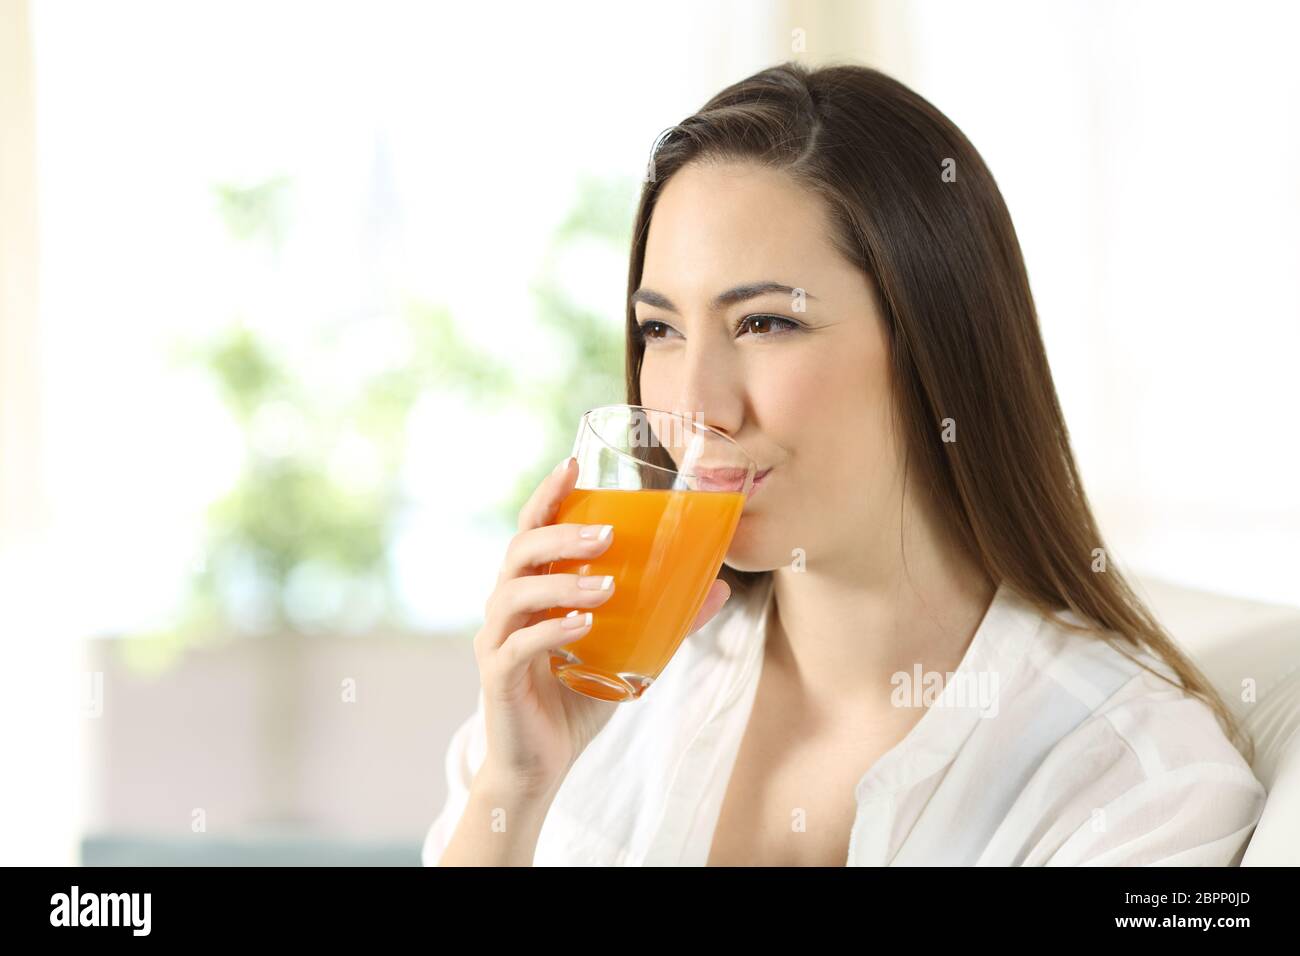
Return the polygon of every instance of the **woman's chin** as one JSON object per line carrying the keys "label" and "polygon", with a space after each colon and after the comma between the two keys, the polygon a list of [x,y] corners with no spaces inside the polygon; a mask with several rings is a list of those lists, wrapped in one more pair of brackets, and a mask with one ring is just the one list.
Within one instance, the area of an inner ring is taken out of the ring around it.
{"label": "woman's chin", "polygon": [[725,566],[740,572],[760,572],[772,570],[789,563],[790,559],[788,555],[761,534],[756,521],[746,516],[741,519],[724,560]]}

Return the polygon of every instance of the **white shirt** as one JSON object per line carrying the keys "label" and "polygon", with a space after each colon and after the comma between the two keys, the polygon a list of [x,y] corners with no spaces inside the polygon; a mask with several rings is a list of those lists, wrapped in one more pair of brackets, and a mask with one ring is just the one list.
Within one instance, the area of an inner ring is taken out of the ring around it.
{"label": "white shirt", "polygon": [[[999,587],[955,674],[943,676],[943,692],[902,740],[877,760],[858,781],[846,865],[1238,865],[1263,808],[1266,792],[1205,704],[1167,685],[1098,638],[1072,632],[1041,614],[1006,583]],[[685,639],[656,682],[635,702],[623,703],[570,769],[543,821],[533,865],[704,865],[757,688],[772,592],[770,580]],[[465,808],[472,778],[485,757],[482,691],[477,709],[456,731],[446,752],[447,801],[423,841],[422,863],[436,865]],[[1139,654],[1162,673],[1173,674],[1163,660]]]}

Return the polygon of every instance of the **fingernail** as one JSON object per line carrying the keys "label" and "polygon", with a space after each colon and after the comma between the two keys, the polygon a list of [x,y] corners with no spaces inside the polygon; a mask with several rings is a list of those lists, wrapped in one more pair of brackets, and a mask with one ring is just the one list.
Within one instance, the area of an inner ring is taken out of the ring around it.
{"label": "fingernail", "polygon": [[567,457],[554,467],[552,474],[558,474],[567,468],[568,463],[572,460],[572,456]]}
{"label": "fingernail", "polygon": [[575,610],[569,612],[562,620],[561,627],[568,629],[578,629],[590,626],[593,617],[592,612],[579,613]]}
{"label": "fingernail", "polygon": [[586,539],[594,539],[598,541],[603,541],[607,539],[612,532],[612,525],[587,525],[582,528],[579,533],[581,538]]}
{"label": "fingernail", "polygon": [[612,587],[613,581],[613,577],[609,575],[602,577],[596,576],[583,576],[579,578],[578,587],[584,589],[607,590]]}

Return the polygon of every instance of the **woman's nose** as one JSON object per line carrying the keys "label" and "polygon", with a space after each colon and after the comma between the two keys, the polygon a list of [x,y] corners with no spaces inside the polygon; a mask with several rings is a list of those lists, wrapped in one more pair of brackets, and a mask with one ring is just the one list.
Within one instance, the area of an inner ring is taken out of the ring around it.
{"label": "woman's nose", "polygon": [[738,379],[735,364],[723,349],[712,348],[707,345],[688,346],[676,393],[676,407],[671,410],[728,434],[734,434],[740,427],[744,404],[743,385]]}

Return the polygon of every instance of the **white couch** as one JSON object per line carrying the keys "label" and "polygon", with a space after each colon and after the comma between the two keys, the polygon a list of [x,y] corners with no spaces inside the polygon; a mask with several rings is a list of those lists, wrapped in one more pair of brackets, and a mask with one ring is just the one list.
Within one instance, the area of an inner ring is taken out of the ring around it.
{"label": "white couch", "polygon": [[[1259,603],[1183,587],[1154,578],[1138,576],[1134,585],[1185,651],[1204,672],[1256,742],[1256,758],[1252,768],[1269,793],[1264,812],[1240,865],[1244,866],[1300,866],[1300,608]],[[1243,701],[1243,681],[1254,680],[1255,701]]]}

